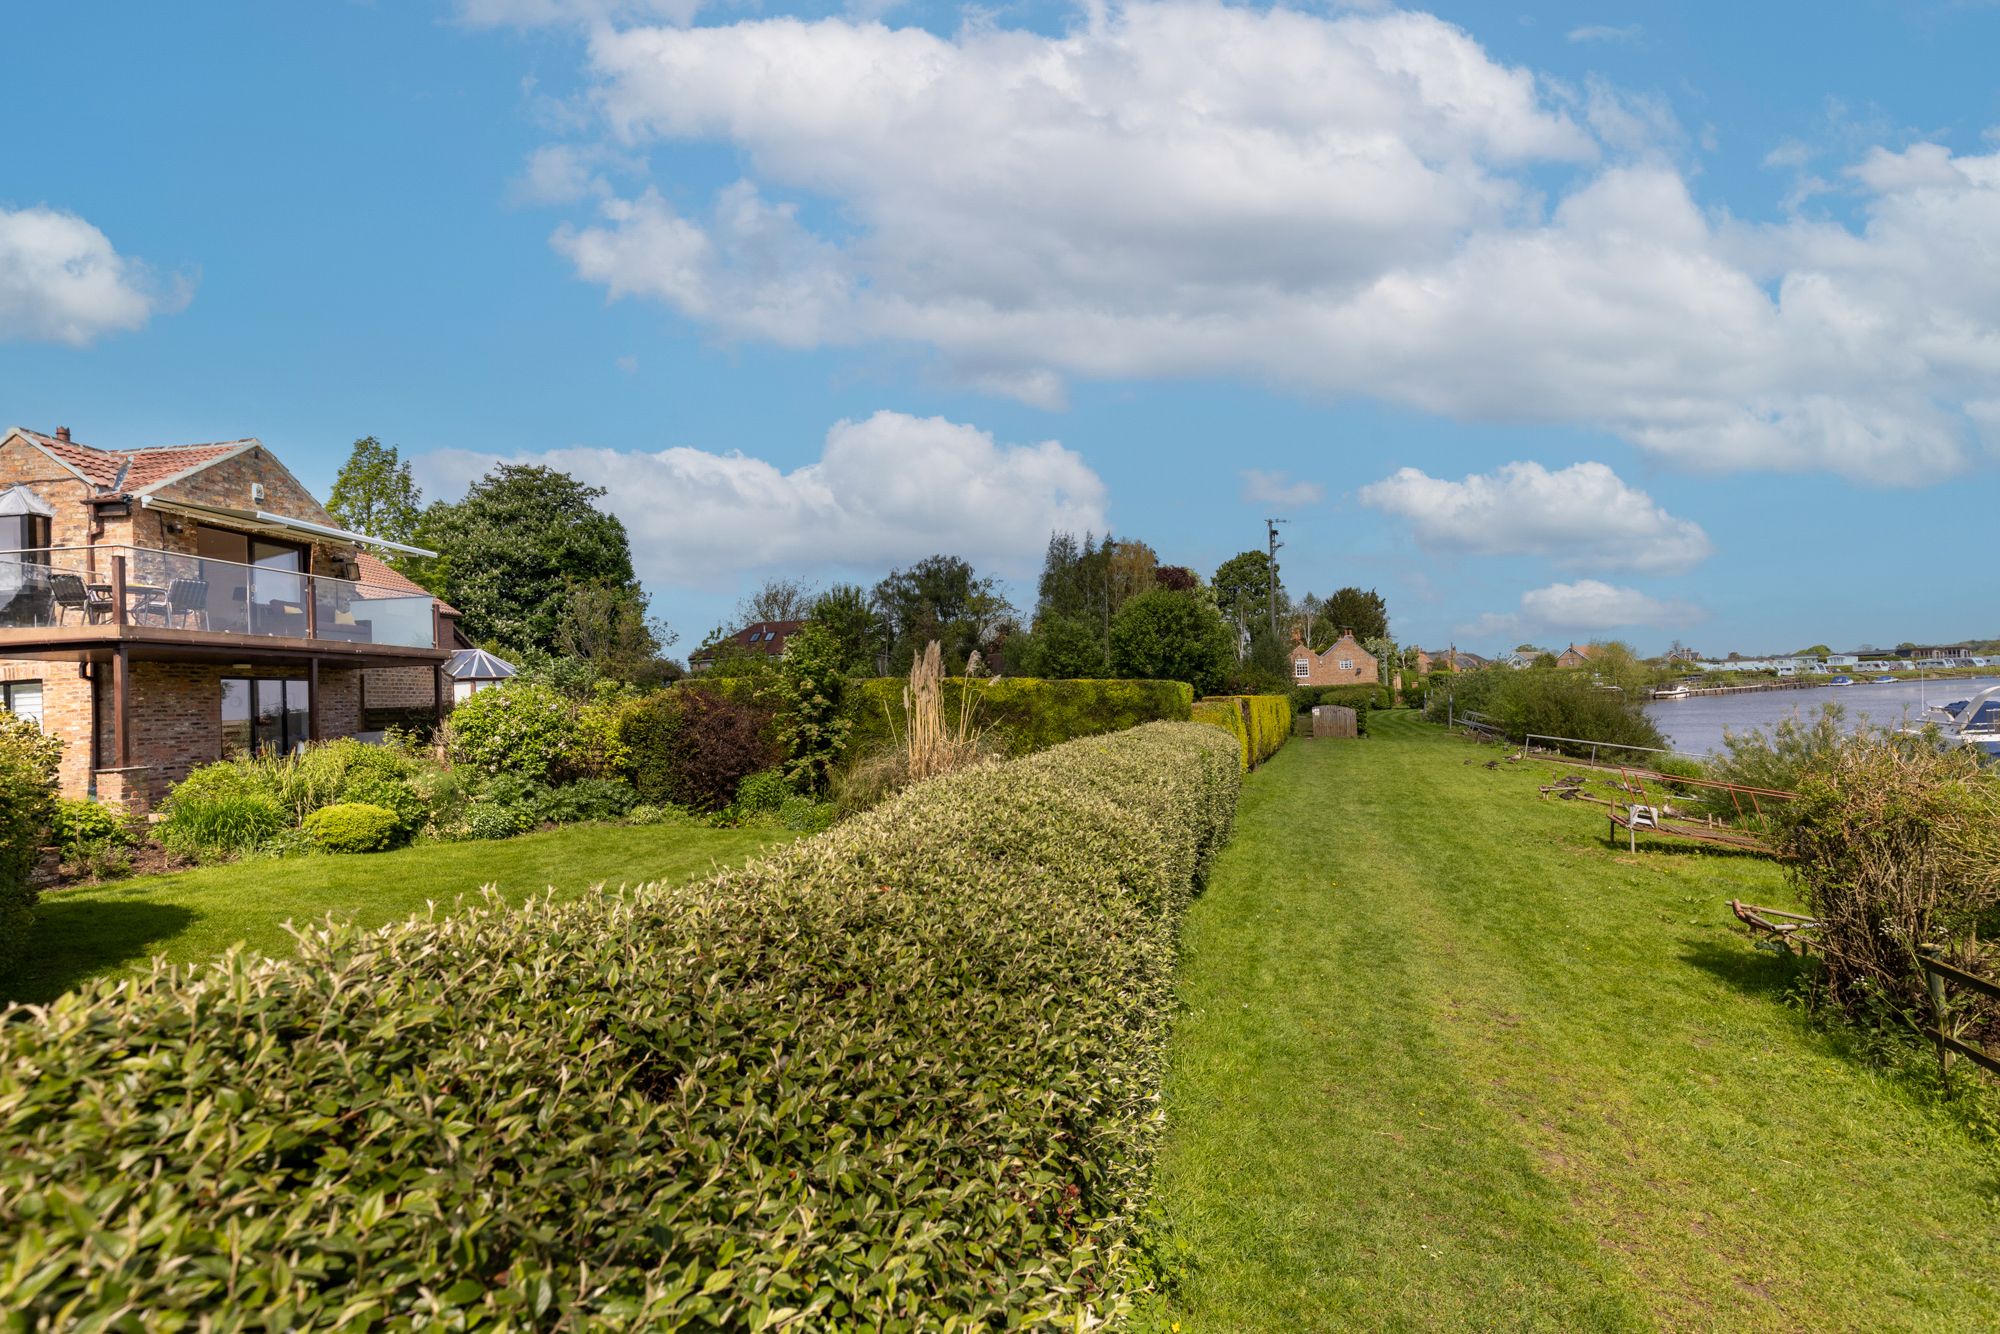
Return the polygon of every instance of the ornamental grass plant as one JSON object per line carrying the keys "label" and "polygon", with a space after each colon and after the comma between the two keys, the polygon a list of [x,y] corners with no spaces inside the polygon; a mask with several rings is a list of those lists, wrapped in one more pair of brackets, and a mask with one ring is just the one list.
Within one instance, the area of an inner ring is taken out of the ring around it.
{"label": "ornamental grass plant", "polygon": [[138,1327],[148,1313],[171,1312],[190,1326],[541,1328],[1089,1328],[1120,1315],[1146,1278],[1137,1243],[1155,1140],[1179,921],[1232,827],[1239,776],[1234,743],[1210,727],[1158,723],[936,778],[777,856],[699,884],[461,910],[368,932],[337,924],[303,931],[296,960],[246,955],[91,985],[0,1024],[1,1304],[25,1327]]}

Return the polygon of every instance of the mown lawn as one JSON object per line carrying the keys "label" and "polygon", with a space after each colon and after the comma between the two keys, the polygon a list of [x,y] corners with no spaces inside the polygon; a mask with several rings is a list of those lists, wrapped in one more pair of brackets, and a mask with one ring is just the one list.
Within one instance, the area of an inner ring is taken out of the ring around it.
{"label": "mown lawn", "polygon": [[1163,1192],[1169,1223],[1192,1259],[1171,1314],[1183,1331],[1439,1329],[1992,1328],[2000,1321],[2000,1160],[1905,1084],[1848,1057],[1783,1002],[1788,966],[1738,935],[1725,899],[1783,904],[1782,874],[1767,861],[1735,855],[1609,846],[1602,810],[1536,799],[1549,769],[1467,766],[1473,747],[1404,716],[1377,717],[1374,739],[1293,743],[1247,782],[1236,838],[1188,923],[1169,1089]]}
{"label": "mown lawn", "polygon": [[489,884],[512,902],[549,886],[566,898],[596,886],[688,879],[747,859],[794,837],[777,831],[667,824],[647,826],[581,825],[504,840],[428,844],[386,853],[233,863],[43,894],[31,936],[28,961],[12,976],[0,979],[0,999],[36,1002],[50,999],[89,977],[142,967],[156,954],[178,963],[210,958],[239,940],[264,952],[287,952],[293,943],[282,924],[315,922],[332,913],[364,925],[379,925],[423,910],[427,900],[447,906]]}

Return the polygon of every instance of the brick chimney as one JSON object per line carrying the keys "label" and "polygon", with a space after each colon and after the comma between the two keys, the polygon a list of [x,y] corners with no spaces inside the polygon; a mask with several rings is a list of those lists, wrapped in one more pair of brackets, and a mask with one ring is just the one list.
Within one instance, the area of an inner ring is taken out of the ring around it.
{"label": "brick chimney", "polygon": [[68,443],[72,440],[69,426],[60,426],[55,429],[54,437],[58,442]]}

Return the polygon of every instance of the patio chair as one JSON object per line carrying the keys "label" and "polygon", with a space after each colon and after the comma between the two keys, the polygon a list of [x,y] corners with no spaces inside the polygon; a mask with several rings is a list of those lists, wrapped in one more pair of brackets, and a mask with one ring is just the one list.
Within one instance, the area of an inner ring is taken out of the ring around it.
{"label": "patio chair", "polygon": [[81,612],[86,623],[92,623],[103,618],[110,610],[109,600],[98,595],[86,587],[81,576],[74,573],[56,572],[49,576],[50,591],[56,607],[56,622],[61,625],[70,611]]}
{"label": "patio chair", "polygon": [[169,624],[178,619],[194,618],[199,629],[209,630],[207,607],[209,585],[203,579],[171,579],[166,593],[165,620]]}

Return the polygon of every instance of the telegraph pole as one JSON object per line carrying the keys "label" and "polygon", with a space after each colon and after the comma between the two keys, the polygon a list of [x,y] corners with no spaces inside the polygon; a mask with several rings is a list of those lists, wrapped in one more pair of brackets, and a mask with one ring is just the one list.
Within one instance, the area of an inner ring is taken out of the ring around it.
{"label": "telegraph pole", "polygon": [[1277,525],[1290,522],[1282,518],[1267,518],[1268,566],[1268,603],[1270,632],[1275,642],[1277,636],[1276,617],[1276,553],[1284,544],[1278,540]]}

